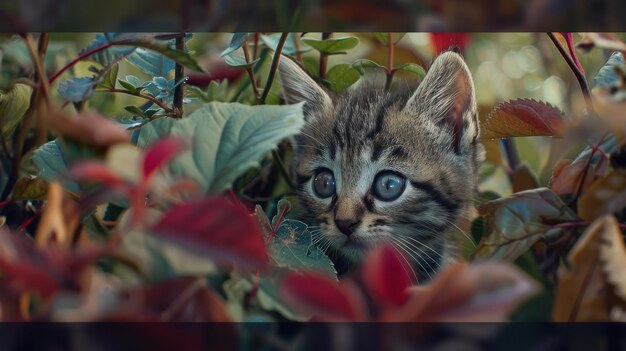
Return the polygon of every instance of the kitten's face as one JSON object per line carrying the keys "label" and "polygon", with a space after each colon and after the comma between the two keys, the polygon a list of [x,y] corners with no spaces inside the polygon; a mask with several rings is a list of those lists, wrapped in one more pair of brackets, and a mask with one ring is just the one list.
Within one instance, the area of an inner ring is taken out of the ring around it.
{"label": "kitten's face", "polygon": [[[295,167],[298,180],[300,202],[310,225],[319,227],[317,233],[321,248],[326,248],[340,270],[347,270],[359,262],[369,249],[382,242],[391,243],[413,260],[420,276],[428,276],[437,269],[450,249],[455,224],[474,193],[480,149],[477,143],[478,130],[475,123],[475,104],[471,78],[460,56],[449,52],[436,60],[429,73],[416,91],[391,95],[381,90],[357,88],[342,96],[331,98],[321,89],[293,62],[282,59],[281,72],[287,102],[305,101],[306,124],[297,140],[298,156]],[[441,79],[447,79],[450,84],[442,84]]]}

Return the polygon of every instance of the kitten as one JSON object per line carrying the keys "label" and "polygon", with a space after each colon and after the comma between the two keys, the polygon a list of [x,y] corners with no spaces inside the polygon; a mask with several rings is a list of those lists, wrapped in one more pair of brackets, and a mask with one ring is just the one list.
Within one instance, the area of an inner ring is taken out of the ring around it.
{"label": "kitten", "polygon": [[382,242],[391,243],[410,260],[418,281],[429,280],[441,266],[457,258],[461,239],[468,235],[459,228],[460,222],[471,223],[469,216],[474,209],[472,199],[477,187],[477,172],[484,153],[479,138],[476,102],[473,83],[469,70],[459,54],[449,51],[437,57],[420,85],[414,90],[389,93],[383,89],[357,87],[337,96],[327,92],[305,73],[298,64],[286,57],[281,57],[279,69],[286,104],[304,102],[305,126],[297,138],[295,167],[300,205],[304,212],[304,220],[310,224],[320,246],[326,250],[340,274],[348,272],[357,265],[370,248]]}

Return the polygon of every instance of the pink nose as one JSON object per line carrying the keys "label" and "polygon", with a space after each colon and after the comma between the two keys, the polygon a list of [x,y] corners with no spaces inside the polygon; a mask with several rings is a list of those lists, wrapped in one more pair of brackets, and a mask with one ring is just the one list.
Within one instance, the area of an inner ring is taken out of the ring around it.
{"label": "pink nose", "polygon": [[360,223],[360,221],[351,219],[336,219],[335,217],[335,223],[337,227],[341,232],[347,236],[350,236],[354,231]]}

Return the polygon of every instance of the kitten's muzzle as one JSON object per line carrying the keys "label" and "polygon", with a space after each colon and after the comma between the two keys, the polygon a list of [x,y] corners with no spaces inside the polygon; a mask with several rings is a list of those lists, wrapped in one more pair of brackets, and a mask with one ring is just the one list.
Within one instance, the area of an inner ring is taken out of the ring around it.
{"label": "kitten's muzzle", "polygon": [[360,220],[348,219],[339,219],[335,218],[335,223],[337,227],[341,232],[347,236],[350,236],[356,229],[361,222]]}

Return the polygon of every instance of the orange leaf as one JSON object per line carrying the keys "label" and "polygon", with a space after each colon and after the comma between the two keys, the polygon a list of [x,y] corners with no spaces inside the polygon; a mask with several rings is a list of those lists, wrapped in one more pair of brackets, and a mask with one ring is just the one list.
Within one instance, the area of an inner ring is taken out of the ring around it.
{"label": "orange leaf", "polygon": [[587,220],[593,220],[604,214],[611,214],[619,211],[626,207],[626,170],[616,169],[595,181],[583,195],[580,200],[578,206],[578,210],[581,217]]}

